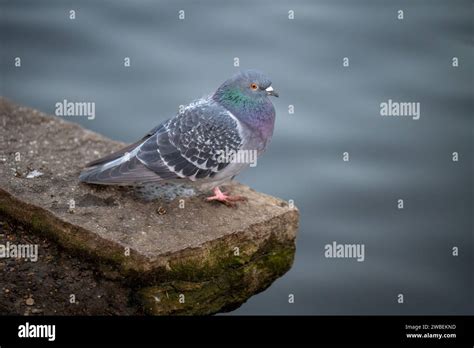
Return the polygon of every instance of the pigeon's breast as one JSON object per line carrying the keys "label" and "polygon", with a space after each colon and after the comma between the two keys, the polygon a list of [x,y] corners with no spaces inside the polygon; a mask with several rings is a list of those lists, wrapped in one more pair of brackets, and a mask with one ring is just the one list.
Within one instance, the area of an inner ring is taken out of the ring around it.
{"label": "pigeon's breast", "polygon": [[266,108],[254,114],[248,119],[247,126],[250,128],[251,138],[253,145],[258,147],[262,152],[266,147],[270,141],[273,135],[275,120],[275,111],[272,104],[270,103],[266,107]]}

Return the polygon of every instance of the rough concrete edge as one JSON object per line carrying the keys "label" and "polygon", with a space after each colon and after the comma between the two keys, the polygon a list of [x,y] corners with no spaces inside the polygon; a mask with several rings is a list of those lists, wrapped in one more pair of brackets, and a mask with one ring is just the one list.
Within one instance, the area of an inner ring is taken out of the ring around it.
{"label": "rough concrete edge", "polygon": [[[149,272],[153,279],[153,273],[164,282],[168,278],[188,281],[210,279],[220,275],[230,268],[252,262],[255,257],[262,254],[262,247],[266,241],[273,238],[278,243],[294,244],[298,228],[299,216],[298,210],[294,209],[285,212],[270,219],[252,224],[244,229],[238,230],[231,234],[204,243],[196,247],[191,247],[179,251],[161,255],[152,262],[152,267]],[[234,247],[239,247],[239,258],[235,258],[232,253]]]}
{"label": "rough concrete edge", "polygon": [[72,121],[69,121],[63,118],[45,113],[33,108],[20,105],[3,96],[0,96],[0,116],[5,116],[10,117],[8,112],[4,110],[21,109],[30,111],[30,113],[34,113],[34,117],[41,118],[43,122],[49,122],[51,121],[60,123],[64,126],[80,130],[93,140],[104,142],[108,142],[113,144],[118,147],[126,144],[126,143],[114,140],[92,130],[85,128],[79,124]]}
{"label": "rough concrete edge", "polygon": [[[132,249],[129,256],[125,256],[125,247],[119,244],[102,238],[80,227],[74,225],[61,219],[45,209],[14,198],[10,193],[0,188],[0,213],[4,214],[30,228],[35,232],[52,240],[62,247],[80,256],[84,256],[93,261],[100,261],[99,265],[105,263],[115,267],[123,276],[131,276],[136,280],[143,280],[153,274],[159,279],[164,274],[169,275],[178,273],[172,271],[175,266],[182,269],[185,263],[199,265],[199,259],[203,257],[203,248],[210,254],[222,248],[224,243],[226,243],[237,235],[243,233],[245,241],[258,246],[262,238],[256,239],[255,231],[263,226],[268,232],[263,236],[263,240],[272,233],[272,220],[285,221],[293,221],[297,227],[299,213],[296,209],[288,211],[271,219],[254,224],[243,230],[239,230],[215,240],[209,241],[197,247],[187,248],[177,252],[171,252],[163,254],[153,261],[141,256]],[[209,275],[215,274],[215,267],[211,267],[202,266],[198,269],[191,267],[194,274],[207,267]],[[218,255],[211,259],[215,262],[210,266],[217,266],[225,256]],[[55,232],[59,230],[70,231],[69,235]],[[257,248],[254,252],[259,252]]]}
{"label": "rough concrete edge", "polygon": [[[55,242],[60,246],[80,256],[84,256],[92,260],[99,260],[108,264],[118,266],[123,271],[142,271],[146,270],[150,267],[150,263],[133,250],[130,250],[130,256],[125,256],[124,247],[114,242],[102,238],[85,229],[74,225],[59,218],[52,213],[42,208],[15,198],[8,192],[0,187],[0,213],[26,226],[30,227],[32,231],[49,239]],[[56,233],[57,230],[68,231],[70,234],[62,233]]]}

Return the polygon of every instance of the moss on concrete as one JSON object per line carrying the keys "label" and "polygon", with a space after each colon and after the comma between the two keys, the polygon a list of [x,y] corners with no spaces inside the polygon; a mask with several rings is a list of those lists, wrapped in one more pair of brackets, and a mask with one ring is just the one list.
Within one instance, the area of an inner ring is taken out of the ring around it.
{"label": "moss on concrete", "polygon": [[[295,252],[295,246],[279,244],[269,241],[268,246],[269,252],[265,254],[256,256],[251,260],[236,267],[234,263],[223,264],[218,275],[206,281],[176,280],[153,286],[142,288],[137,293],[137,299],[142,305],[145,312],[152,315],[172,314],[177,315],[206,315],[233,309],[241,304],[254,294],[264,290],[277,278],[286,272],[292,265]],[[177,277],[187,276],[189,274],[176,272]]]}

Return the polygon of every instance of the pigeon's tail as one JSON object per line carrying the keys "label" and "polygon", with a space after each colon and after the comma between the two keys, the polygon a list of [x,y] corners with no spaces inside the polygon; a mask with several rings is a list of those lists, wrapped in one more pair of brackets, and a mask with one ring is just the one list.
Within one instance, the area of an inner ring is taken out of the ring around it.
{"label": "pigeon's tail", "polygon": [[103,162],[84,169],[79,176],[80,181],[86,183],[106,185],[120,185],[129,186],[161,181],[162,179],[155,173],[142,164],[135,156],[128,154],[117,158],[108,162]]}

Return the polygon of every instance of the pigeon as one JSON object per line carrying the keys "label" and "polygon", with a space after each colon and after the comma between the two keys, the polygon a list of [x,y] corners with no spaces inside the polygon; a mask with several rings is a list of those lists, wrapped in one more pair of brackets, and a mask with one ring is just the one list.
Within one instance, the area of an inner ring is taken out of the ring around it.
{"label": "pigeon", "polygon": [[254,159],[265,151],[273,135],[275,119],[275,109],[269,97],[278,97],[278,93],[272,88],[270,80],[261,72],[254,70],[243,70],[224,82],[213,94],[192,102],[180,110],[175,116],[152,129],[140,140],[114,153],[89,163],[80,174],[80,182],[103,185],[137,186],[146,184],[173,185],[185,182],[201,191],[213,191],[213,196],[208,197],[207,201],[217,201],[231,206],[237,201],[246,200],[245,197],[231,195],[220,190],[219,186],[231,181],[237,174],[251,165],[249,158]]}

